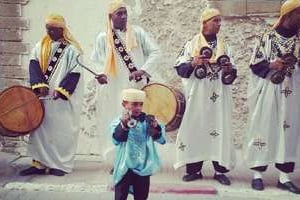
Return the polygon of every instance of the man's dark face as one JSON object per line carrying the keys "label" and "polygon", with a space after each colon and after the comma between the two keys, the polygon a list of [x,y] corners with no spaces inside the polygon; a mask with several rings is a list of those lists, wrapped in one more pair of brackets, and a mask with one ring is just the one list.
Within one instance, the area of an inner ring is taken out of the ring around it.
{"label": "man's dark face", "polygon": [[57,27],[52,26],[47,24],[46,27],[47,34],[48,34],[53,41],[56,41],[62,38],[63,38],[63,28]]}
{"label": "man's dark face", "polygon": [[122,7],[120,8],[110,15],[113,25],[115,29],[124,30],[126,29],[127,19],[127,11],[125,7]]}
{"label": "man's dark face", "polygon": [[296,9],[289,14],[288,19],[290,28],[296,28],[298,31],[300,28],[300,8],[298,8]]}

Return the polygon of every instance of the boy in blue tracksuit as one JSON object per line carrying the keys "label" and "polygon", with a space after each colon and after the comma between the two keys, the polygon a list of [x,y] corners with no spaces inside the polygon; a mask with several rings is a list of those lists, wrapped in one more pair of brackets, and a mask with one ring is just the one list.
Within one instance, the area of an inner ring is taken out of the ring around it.
{"label": "boy in blue tracksuit", "polygon": [[142,106],[146,96],[144,91],[133,89],[126,89],[122,91],[122,105],[124,108],[124,112],[121,117],[118,118],[111,123],[110,130],[113,142],[116,146],[116,158],[114,164],[114,169],[113,178],[115,190],[115,200],[126,200],[129,192],[131,189],[135,200],[146,200],[148,197],[150,182],[150,176],[160,169],[161,163],[155,145],[155,141],[161,144],[165,144],[165,133],[164,126],[160,124],[155,120],[154,116],[148,115],[142,112]]}

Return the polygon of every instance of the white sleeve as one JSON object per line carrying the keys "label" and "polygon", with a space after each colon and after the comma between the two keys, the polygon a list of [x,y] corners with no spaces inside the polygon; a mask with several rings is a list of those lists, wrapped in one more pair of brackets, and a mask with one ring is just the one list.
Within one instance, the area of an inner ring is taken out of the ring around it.
{"label": "white sleeve", "polygon": [[143,52],[143,53],[146,58],[145,62],[141,68],[143,70],[150,74],[156,71],[156,66],[158,65],[158,61],[161,55],[161,52],[158,46],[150,36],[141,28],[140,29],[141,45]]}
{"label": "white sleeve", "polygon": [[176,59],[175,66],[179,66],[181,64],[185,63],[190,62],[192,61],[192,57],[191,52],[192,52],[191,41],[187,41],[189,42],[186,42],[182,49],[181,49],[179,54]]}
{"label": "white sleeve", "polygon": [[41,44],[41,42],[38,42],[33,48],[31,51],[30,58],[30,60],[34,60],[39,61],[40,59]]}
{"label": "white sleeve", "polygon": [[101,73],[104,71],[104,67],[106,59],[107,54],[106,49],[106,34],[102,32],[103,33],[99,33],[96,39],[95,45],[92,51],[91,57],[90,57],[91,59],[97,66],[95,70],[97,73]]}

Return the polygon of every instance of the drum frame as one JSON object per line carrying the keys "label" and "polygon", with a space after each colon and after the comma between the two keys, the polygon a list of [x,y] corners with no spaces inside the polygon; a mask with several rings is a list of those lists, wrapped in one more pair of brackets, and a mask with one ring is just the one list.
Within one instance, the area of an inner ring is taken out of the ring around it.
{"label": "drum frame", "polygon": [[[9,130],[0,120],[0,135],[10,137],[15,137],[22,136],[26,135],[35,130],[40,126],[43,121],[45,113],[45,109],[43,103],[40,101],[39,100],[43,113],[42,111],[42,116],[40,121],[36,127],[31,130],[27,131],[15,131]],[[7,91],[13,88],[21,88],[26,89],[34,94],[34,93],[31,88],[25,86],[19,85],[14,85],[1,91],[0,96]],[[38,100],[38,95],[37,98]]]}
{"label": "drum frame", "polygon": [[[178,129],[181,123],[186,106],[186,102],[184,94],[182,93],[178,90],[170,86],[168,86],[164,84],[153,82],[155,83],[150,83],[144,86],[142,89],[143,90],[147,87],[153,85],[159,85],[167,88],[171,90],[174,96],[177,103],[175,114],[171,120],[165,125],[165,130],[168,132],[174,131],[174,130]],[[157,117],[156,115],[155,117]]]}

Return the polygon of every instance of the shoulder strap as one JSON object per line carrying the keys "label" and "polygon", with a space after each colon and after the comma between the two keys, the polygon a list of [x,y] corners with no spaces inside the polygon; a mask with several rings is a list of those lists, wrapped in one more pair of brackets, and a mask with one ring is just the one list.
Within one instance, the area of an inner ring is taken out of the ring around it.
{"label": "shoulder strap", "polygon": [[57,67],[57,63],[58,64],[60,59],[61,59],[62,54],[68,44],[68,42],[66,41],[62,41],[64,42],[61,42],[59,46],[56,50],[56,51],[51,59],[51,60],[46,71],[44,75],[47,82],[49,82],[49,81],[51,78]]}
{"label": "shoulder strap", "polygon": [[[112,30],[114,43],[115,47],[115,48],[117,52],[121,58],[123,62],[129,71],[131,73],[135,71],[137,71],[137,69],[134,64],[131,56],[126,50],[126,46],[123,42],[122,40],[114,30]],[[139,80],[136,81],[140,81],[142,79],[141,76]]]}

